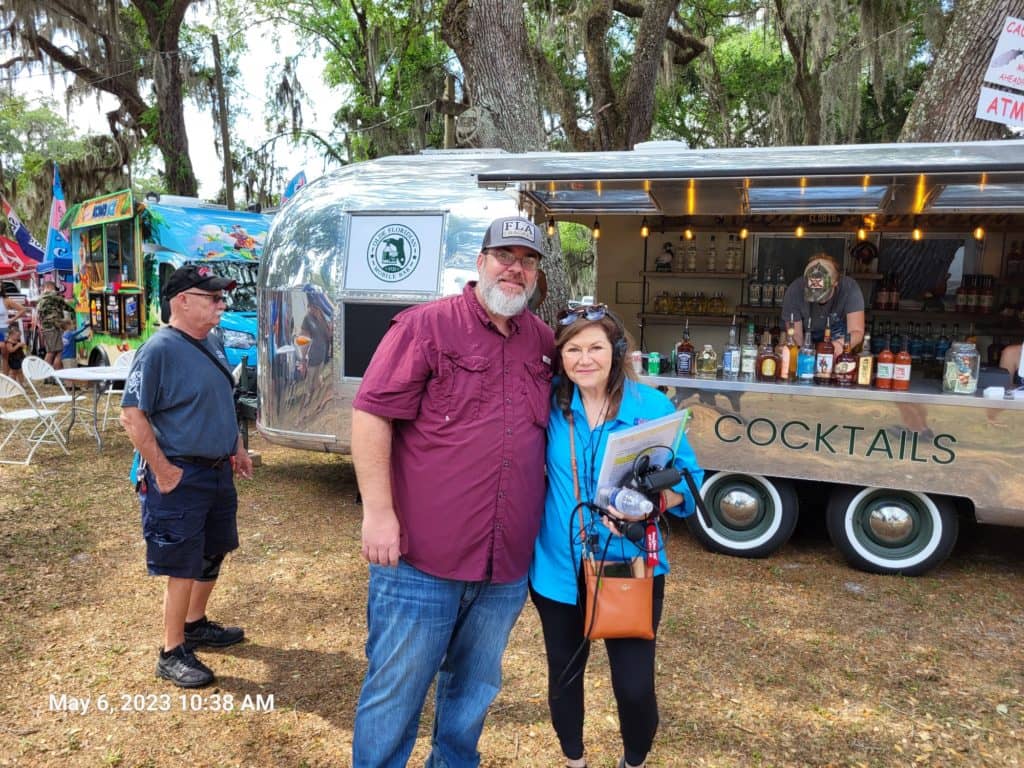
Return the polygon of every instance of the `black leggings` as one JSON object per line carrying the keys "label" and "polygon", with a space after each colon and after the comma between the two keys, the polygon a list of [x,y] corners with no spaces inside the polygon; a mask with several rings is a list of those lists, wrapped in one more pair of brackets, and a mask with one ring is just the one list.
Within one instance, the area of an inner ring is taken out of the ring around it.
{"label": "black leggings", "polygon": [[[530,594],[541,620],[548,664],[548,700],[552,721],[564,755],[569,759],[578,759],[583,756],[584,688],[584,674],[590,651],[589,641],[582,649],[584,626],[583,610],[578,606],[554,601],[536,593],[531,586]],[[609,661],[613,691],[616,699],[625,760],[632,765],[642,765],[651,747],[659,721],[654,678],[656,640],[632,639],[612,639],[604,641]],[[662,612],[664,596],[664,575],[654,578],[653,620],[656,634]]]}

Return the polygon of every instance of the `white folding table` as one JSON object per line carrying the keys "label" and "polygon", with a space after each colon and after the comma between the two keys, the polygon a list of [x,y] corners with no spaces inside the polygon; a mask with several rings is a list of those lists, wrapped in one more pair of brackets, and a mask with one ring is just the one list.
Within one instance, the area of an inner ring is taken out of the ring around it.
{"label": "white folding table", "polygon": [[126,380],[130,369],[111,366],[91,366],[63,369],[54,371],[54,375],[61,380],[71,385],[73,398],[71,416],[67,429],[68,442],[70,442],[70,432],[75,422],[78,409],[76,394],[80,383],[89,382],[93,383],[93,404],[92,409],[93,429],[97,442],[98,450],[102,450],[102,441],[98,421],[98,402],[105,384]]}

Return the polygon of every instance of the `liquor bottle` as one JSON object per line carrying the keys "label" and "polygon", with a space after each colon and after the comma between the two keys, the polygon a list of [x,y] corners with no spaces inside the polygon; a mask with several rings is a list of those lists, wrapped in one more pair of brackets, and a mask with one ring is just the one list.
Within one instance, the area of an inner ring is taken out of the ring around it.
{"label": "liquor bottle", "polygon": [[755,377],[756,365],[757,356],[758,352],[755,340],[754,329],[754,322],[749,322],[743,345],[740,351],[740,378],[745,381],[753,381]]}
{"label": "liquor bottle", "polygon": [[752,307],[760,307],[762,299],[762,284],[759,278],[757,269],[753,267],[748,282],[748,304]]}
{"label": "liquor bottle", "polygon": [[836,357],[834,367],[834,378],[836,383],[840,386],[851,386],[856,382],[858,359],[851,349],[849,335],[844,336],[844,343],[842,352]]}
{"label": "liquor bottle", "polygon": [[776,354],[779,359],[778,380],[781,382],[791,382],[795,377],[795,372],[799,351],[795,344],[793,327],[788,324],[786,337],[780,340],[775,349]]}
{"label": "liquor bottle", "polygon": [[977,276],[973,274],[964,275],[963,283],[966,288],[965,304],[964,311],[970,313],[977,312],[978,306]]}
{"label": "liquor bottle", "polygon": [[892,387],[893,390],[908,390],[910,386],[910,381],[912,365],[912,360],[908,348],[908,342],[905,340],[901,349],[895,356],[893,368]]}
{"label": "liquor bottle", "polygon": [[730,272],[735,271],[735,257],[736,253],[735,236],[729,233],[728,242],[725,249],[725,262],[724,267],[725,271]]}
{"label": "liquor bottle", "polygon": [[709,272],[715,272],[717,268],[717,252],[716,237],[713,233],[710,237],[710,240],[706,255],[706,270]]}
{"label": "liquor bottle", "polygon": [[780,343],[782,339],[782,331],[779,324],[779,315],[772,315],[771,320],[772,326],[767,330],[770,334],[773,346],[774,346]]}
{"label": "liquor bottle", "polygon": [[920,327],[916,324],[910,324],[909,350],[912,360],[915,365],[920,365],[923,353],[923,339],[920,333]]}
{"label": "liquor bottle", "polygon": [[936,342],[934,359],[939,363],[940,367],[944,365],[945,355],[950,346],[951,341],[947,333],[947,327],[942,323],[939,336]]}
{"label": "liquor bottle", "polygon": [[930,322],[926,324],[923,341],[921,356],[924,361],[929,361],[934,360],[937,340],[932,323]]}
{"label": "liquor bottle", "polygon": [[692,272],[697,271],[697,253],[696,238],[689,240],[686,250],[686,254],[685,271]]}
{"label": "liquor bottle", "polygon": [[797,361],[797,382],[801,384],[812,384],[814,381],[816,356],[809,332],[804,337],[803,344],[799,350]]}
{"label": "liquor bottle", "polygon": [[871,336],[866,334],[862,346],[861,351],[857,358],[857,372],[856,385],[862,387],[870,387],[872,383],[874,364],[874,356],[871,351]]}
{"label": "liquor bottle", "polygon": [[890,339],[887,337],[884,341],[884,347],[877,357],[877,369],[875,387],[882,389],[892,389],[893,379],[894,356],[891,350]]}
{"label": "liquor bottle", "polygon": [[740,349],[737,343],[738,339],[738,334],[734,316],[733,323],[729,328],[728,341],[723,352],[722,362],[723,378],[733,380],[737,379],[740,371]]}
{"label": "liquor bottle", "polygon": [[718,367],[718,357],[711,344],[704,344],[703,349],[697,356],[695,365],[696,367],[696,376],[700,378],[713,379],[717,377]]}
{"label": "liquor bottle", "polygon": [[974,321],[970,321],[967,333],[964,339],[965,343],[969,343],[977,346],[977,339]]}
{"label": "liquor bottle", "polygon": [[788,287],[786,280],[784,267],[780,266],[777,271],[775,285],[775,306],[780,308],[783,306],[785,294]]}
{"label": "liquor bottle", "polygon": [[682,376],[690,376],[694,375],[695,350],[693,345],[690,340],[690,334],[687,320],[684,328],[682,340],[678,342],[675,348],[675,357],[676,361],[675,368],[676,374]]}
{"label": "liquor bottle", "polygon": [[894,329],[890,341],[891,349],[898,349],[902,348],[903,340],[900,323],[897,321],[894,326]]}
{"label": "liquor bottle", "polygon": [[779,359],[771,342],[770,334],[766,330],[762,337],[762,343],[759,349],[756,361],[757,380],[764,382],[774,382],[778,380],[779,364]]}
{"label": "liquor bottle", "polygon": [[816,350],[814,380],[815,384],[830,384],[833,376],[833,372],[835,357],[834,345],[831,339],[831,333],[830,326],[826,325],[823,341],[816,346]]}
{"label": "liquor bottle", "polygon": [[874,300],[874,308],[880,310],[887,310],[889,307],[889,294],[890,296],[888,276],[886,275],[879,281]]}
{"label": "liquor bottle", "polygon": [[901,276],[897,273],[893,273],[893,281],[890,288],[890,298],[889,296],[890,309],[895,310],[899,310],[899,308],[901,297]]}
{"label": "liquor bottle", "polygon": [[957,290],[955,298],[955,310],[958,312],[967,312],[968,292],[968,275],[964,274],[961,279],[961,282]]}
{"label": "liquor bottle", "polygon": [[955,343],[963,341],[960,332],[959,326],[958,322],[953,324],[952,333],[950,339],[950,343]]}
{"label": "liquor bottle", "polygon": [[995,304],[993,277],[989,275],[982,275],[982,286],[979,298],[978,311],[983,314],[991,314],[994,312]]}

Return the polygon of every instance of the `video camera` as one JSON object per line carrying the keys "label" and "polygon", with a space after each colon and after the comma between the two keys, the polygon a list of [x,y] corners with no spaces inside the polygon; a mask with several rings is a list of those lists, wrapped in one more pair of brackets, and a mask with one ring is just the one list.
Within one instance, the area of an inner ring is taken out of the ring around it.
{"label": "video camera", "polygon": [[[661,514],[661,493],[672,488],[685,479],[699,511],[708,527],[712,527],[711,519],[701,499],[700,492],[689,471],[677,469],[673,464],[674,454],[669,457],[664,466],[653,463],[649,452],[664,446],[652,446],[639,454],[634,461],[631,476],[624,486],[599,495],[607,502],[590,505],[620,533],[635,544],[643,541],[648,524],[657,520]],[[650,502],[651,510],[645,514],[626,514],[625,519],[609,514],[607,506],[615,506],[619,512],[627,512],[609,501],[621,490],[632,491],[641,494]]]}

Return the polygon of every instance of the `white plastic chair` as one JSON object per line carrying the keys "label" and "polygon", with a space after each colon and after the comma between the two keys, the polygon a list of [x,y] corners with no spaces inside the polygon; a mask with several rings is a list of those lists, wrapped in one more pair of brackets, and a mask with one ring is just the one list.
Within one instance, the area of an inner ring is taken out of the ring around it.
{"label": "white plastic chair", "polygon": [[[86,395],[82,394],[71,396],[62,381],[54,376],[53,366],[41,357],[31,354],[22,361],[22,372],[25,376],[40,407],[45,408],[50,408],[60,411],[70,402],[83,399]],[[61,393],[44,395],[40,391],[35,382],[45,382],[49,378]]]}
{"label": "white plastic chair", "polygon": [[[124,387],[126,383],[126,379],[112,380],[111,381],[106,391],[106,396],[103,419],[101,426],[101,430],[105,431],[107,424],[111,400],[113,398],[120,400],[124,393]],[[136,351],[135,349],[131,349],[122,353],[112,364],[112,368],[118,371],[126,374],[133,362]]]}
{"label": "white plastic chair", "polygon": [[[44,442],[52,442],[60,446],[65,454],[69,453],[56,419],[58,411],[38,408],[32,401],[25,390],[18,382],[7,376],[0,374],[0,422],[11,426],[0,445],[0,463],[28,465],[40,444]],[[27,454],[24,459],[11,459],[5,451],[18,438],[27,445]]]}

